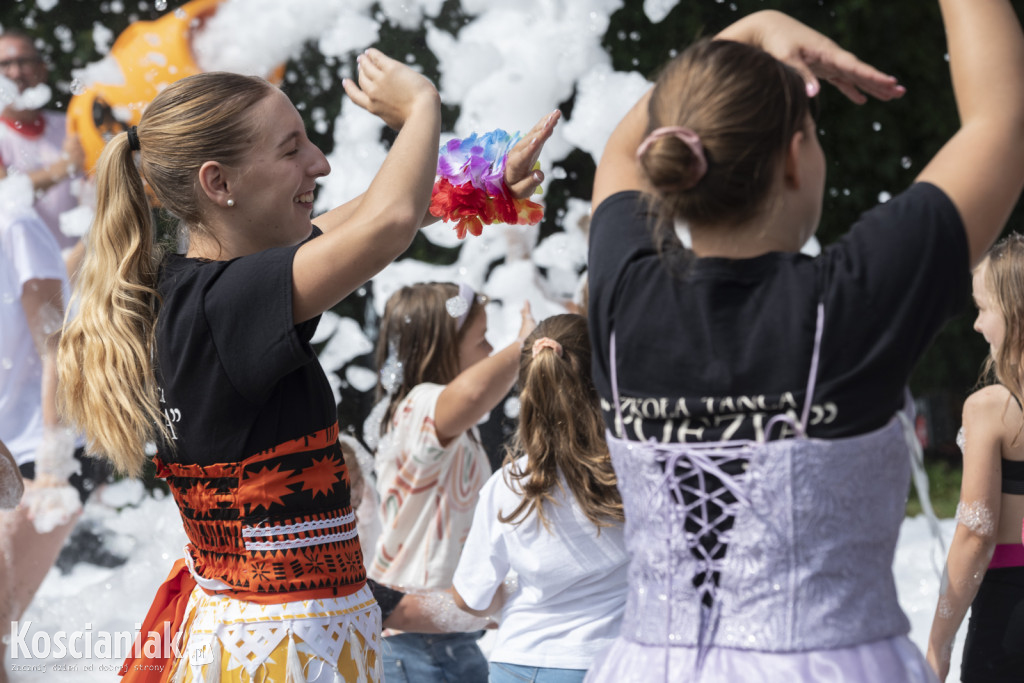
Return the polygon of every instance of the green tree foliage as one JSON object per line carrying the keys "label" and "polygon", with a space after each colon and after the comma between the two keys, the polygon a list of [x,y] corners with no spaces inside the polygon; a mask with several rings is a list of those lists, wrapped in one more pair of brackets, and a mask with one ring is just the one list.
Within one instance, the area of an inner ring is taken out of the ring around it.
{"label": "green tree foliage", "polygon": [[[825,87],[821,95],[820,136],[828,161],[828,177],[820,239],[825,244],[839,238],[863,211],[906,187],[957,126],[938,5],[934,0],[907,2],[873,2],[858,0],[681,0],[661,23],[653,24],[644,13],[642,0],[627,0],[612,16],[603,43],[616,69],[637,71],[652,79],[660,66],[695,37],[711,35],[746,13],[768,8],[784,11],[825,33],[873,65],[898,76],[909,92],[901,101],[854,106],[833,89]],[[170,0],[168,9],[158,11],[153,2],[124,0],[7,0],[0,7],[0,26],[18,28],[38,38],[54,72],[55,106],[64,107],[70,91],[73,70],[103,57],[103,48],[132,21],[153,19],[181,4]],[[960,403],[975,383],[986,346],[971,330],[972,311],[965,311],[942,332],[915,372],[912,387],[916,394],[930,396],[948,425],[934,436],[949,447]],[[311,137],[326,150],[332,147],[333,122],[344,102],[340,74],[354,71],[354,60],[325,59],[311,44],[289,67],[284,88],[309,121]],[[551,183],[546,196],[549,209],[542,236],[561,229],[557,220],[568,197],[588,198],[595,161],[579,151],[558,162],[564,171]],[[436,81],[438,63],[426,47],[424,27],[412,31],[384,24],[377,46],[388,54],[407,56]],[[434,24],[455,34],[470,20],[457,0],[447,0]],[[418,239],[407,256],[437,263],[454,261],[455,252]],[[366,296],[356,295],[342,305],[344,314],[366,321]],[[458,115],[458,107],[447,107],[444,120],[449,129]],[[1010,220],[1010,230],[1023,226],[1019,210]],[[573,99],[560,104],[566,117],[572,115]],[[365,412],[367,397],[356,399],[356,412]],[[1024,12],[1024,0],[1013,1],[1019,13]]]}

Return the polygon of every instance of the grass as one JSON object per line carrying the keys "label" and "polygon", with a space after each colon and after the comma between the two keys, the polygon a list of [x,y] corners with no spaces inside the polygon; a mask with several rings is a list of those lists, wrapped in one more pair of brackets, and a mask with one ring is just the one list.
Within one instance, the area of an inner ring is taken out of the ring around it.
{"label": "grass", "polygon": [[[944,460],[925,460],[925,466],[929,481],[929,496],[936,514],[940,518],[950,518],[954,517],[957,504],[959,500],[961,477],[961,468]],[[922,513],[922,507],[913,484],[910,489],[906,510],[907,516],[915,516]]]}

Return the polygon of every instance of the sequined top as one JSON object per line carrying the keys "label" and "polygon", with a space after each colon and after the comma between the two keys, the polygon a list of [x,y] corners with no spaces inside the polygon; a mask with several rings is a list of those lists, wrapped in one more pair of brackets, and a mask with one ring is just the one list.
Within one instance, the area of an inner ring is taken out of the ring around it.
{"label": "sequined top", "polygon": [[[792,421],[798,438],[770,441],[735,441],[699,444],[640,442],[623,439],[609,430],[607,438],[626,512],[626,543],[631,556],[628,599],[620,637],[646,645],[696,647],[701,654],[717,646],[780,653],[848,647],[909,633],[909,621],[900,609],[891,568],[910,479],[909,439],[915,438],[908,419],[897,415],[883,428],[852,438],[824,440],[806,437],[807,411],[799,422]],[[823,311],[819,305],[817,337],[807,396],[813,397]],[[613,364],[613,392],[618,392]]]}

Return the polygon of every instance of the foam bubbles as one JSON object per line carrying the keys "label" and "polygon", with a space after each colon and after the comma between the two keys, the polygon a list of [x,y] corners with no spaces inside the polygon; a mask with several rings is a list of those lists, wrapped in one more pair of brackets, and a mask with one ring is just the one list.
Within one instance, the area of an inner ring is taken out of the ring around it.
{"label": "foam bubbles", "polygon": [[995,533],[995,520],[992,511],[984,504],[980,502],[961,502],[957,505],[956,516],[957,521],[966,528],[979,536],[990,537]]}

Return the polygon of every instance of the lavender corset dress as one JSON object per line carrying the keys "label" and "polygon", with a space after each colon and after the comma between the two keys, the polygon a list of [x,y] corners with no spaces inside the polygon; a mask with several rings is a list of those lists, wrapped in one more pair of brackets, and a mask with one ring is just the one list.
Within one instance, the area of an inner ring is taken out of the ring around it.
{"label": "lavender corset dress", "polygon": [[[869,683],[931,682],[937,680],[917,648],[906,638],[910,624],[898,605],[892,563],[910,481],[909,420],[898,414],[883,428],[857,437],[828,440],[809,438],[804,433],[816,375],[822,311],[819,306],[819,328],[802,419],[782,418],[797,434],[796,438],[763,442],[739,441],[693,444],[631,441],[606,433],[626,512],[625,539],[631,557],[627,603],[619,639],[587,676],[587,683],[649,683],[653,681]],[[613,361],[611,375],[615,406],[619,406],[617,380]]]}

